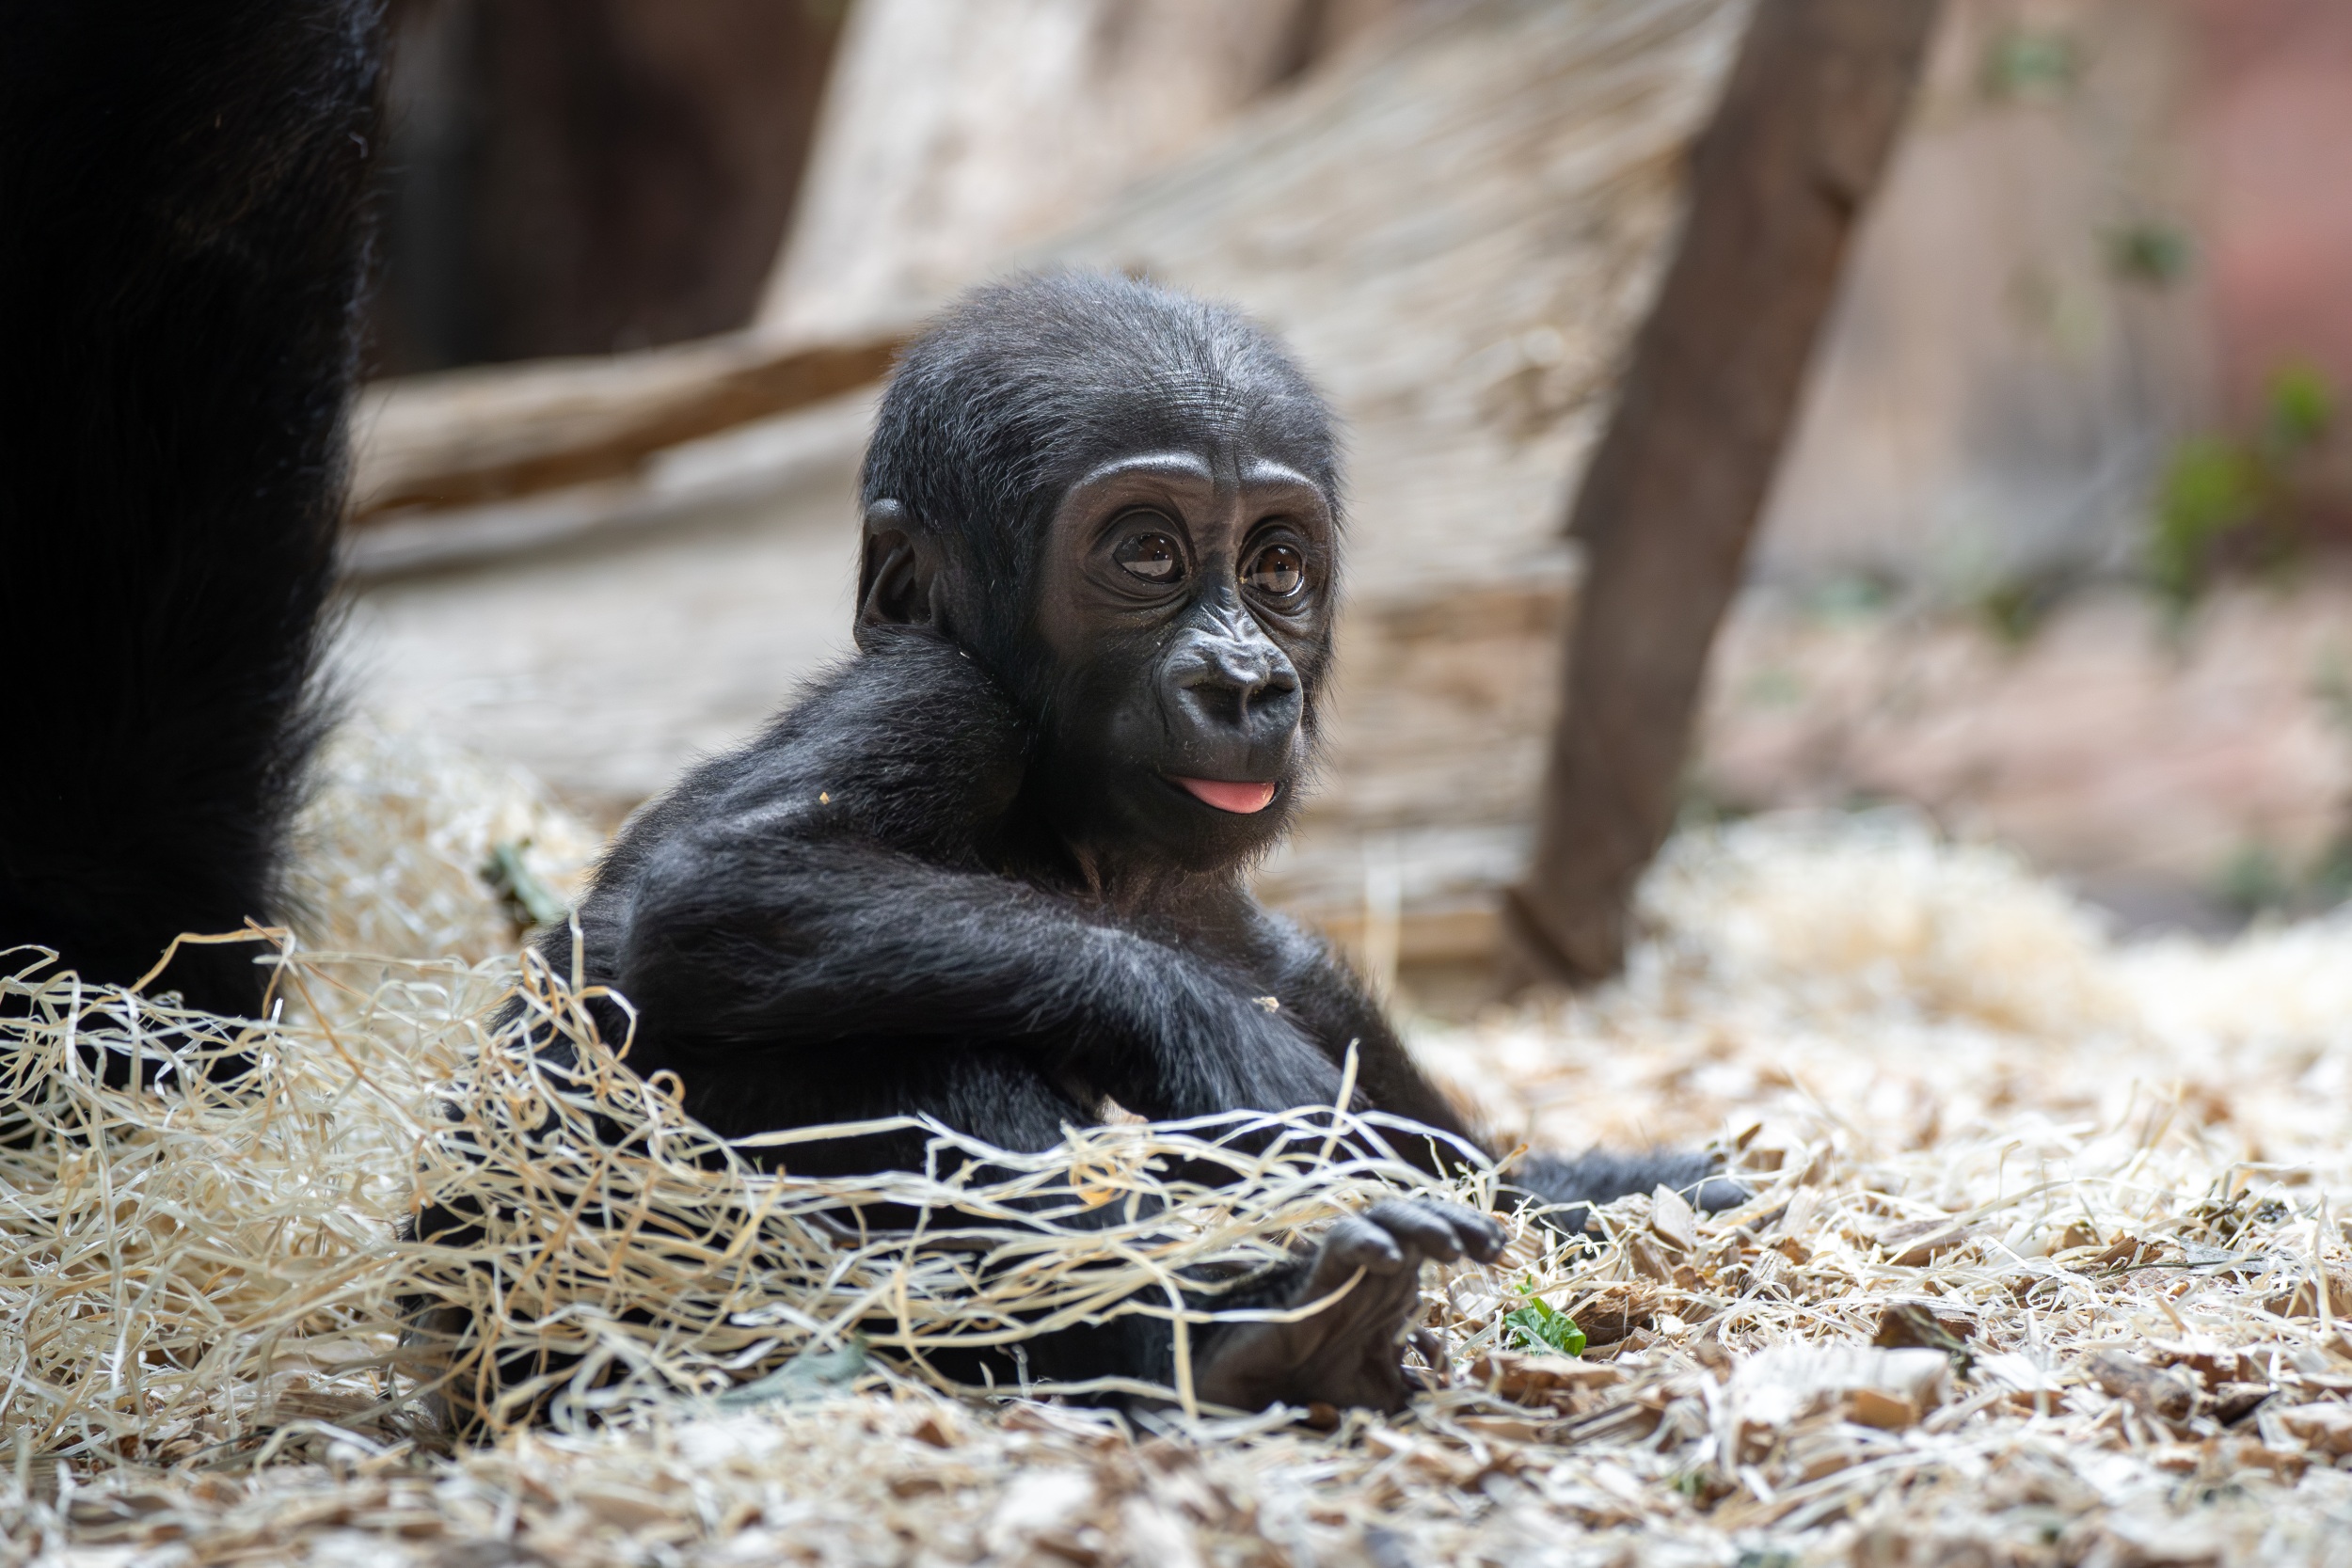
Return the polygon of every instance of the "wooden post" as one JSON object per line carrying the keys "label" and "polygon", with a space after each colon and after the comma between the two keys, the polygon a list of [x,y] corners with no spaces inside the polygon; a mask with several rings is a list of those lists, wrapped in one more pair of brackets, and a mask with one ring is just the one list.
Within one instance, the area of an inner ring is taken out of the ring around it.
{"label": "wooden post", "polygon": [[1589,465],[1569,527],[1586,548],[1586,568],[1568,645],[1563,710],[1550,754],[1530,875],[1506,895],[1505,918],[1522,976],[1586,983],[1613,974],[1624,959],[1629,905],[1637,879],[1671,829],[1692,717],[1715,630],[1741,577],[1745,551],[1799,403],[1805,371],[1856,221],[1883,167],[1914,90],[1937,11],[1937,0],[1759,0],[1719,109],[1692,152],[1690,207],[1677,253],[1636,342],[1617,409]]}

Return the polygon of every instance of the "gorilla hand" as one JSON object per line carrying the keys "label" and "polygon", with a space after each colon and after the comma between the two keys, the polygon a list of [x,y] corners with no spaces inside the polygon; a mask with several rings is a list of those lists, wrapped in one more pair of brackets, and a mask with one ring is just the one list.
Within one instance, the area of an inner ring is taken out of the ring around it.
{"label": "gorilla hand", "polygon": [[1195,1377],[1200,1398],[1228,1407],[1254,1410],[1278,1402],[1307,1404],[1316,1402],[1394,1411],[1405,1404],[1408,1386],[1399,1357],[1400,1342],[1418,1305],[1420,1269],[1424,1261],[1450,1261],[1464,1256],[1484,1263],[1499,1255],[1507,1238],[1492,1217],[1457,1205],[1424,1199],[1392,1199],[1338,1222],[1297,1275],[1279,1307],[1298,1307],[1340,1291],[1360,1269],[1362,1276],[1339,1300],[1295,1322],[1232,1323],[1215,1341]]}

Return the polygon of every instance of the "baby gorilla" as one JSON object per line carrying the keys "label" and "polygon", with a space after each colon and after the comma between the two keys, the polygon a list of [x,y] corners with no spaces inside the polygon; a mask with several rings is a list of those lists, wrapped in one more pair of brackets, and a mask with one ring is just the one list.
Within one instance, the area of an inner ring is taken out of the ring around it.
{"label": "baby gorilla", "polygon": [[[823,678],[749,747],[705,764],[623,830],[579,911],[586,978],[625,994],[636,1011],[633,1066],[676,1074],[688,1110],[723,1135],[919,1114],[1004,1148],[1041,1150],[1116,1105],[1155,1119],[1332,1105],[1350,1046],[1359,1053],[1359,1103],[1428,1129],[1395,1151],[1440,1174],[1474,1147],[1470,1130],[1414,1066],[1374,1001],[1320,942],[1255,903],[1241,877],[1284,831],[1310,759],[1330,657],[1340,541],[1341,482],[1327,409],[1282,348],[1239,315],[1139,282],[1082,275],[1033,278],[975,293],[909,350],[887,391],[865,467],[856,657]],[[1222,1305],[1300,1305],[1367,1271],[1343,1302],[1296,1323],[1226,1325],[1195,1347],[1196,1387],[1215,1402],[1254,1408],[1277,1400],[1394,1407],[1406,1396],[1397,1350],[1424,1259],[1492,1259],[1503,1238],[1491,1218],[1450,1205],[1399,1199],[1341,1223],[1312,1255],[1216,1298]],[[1041,1337],[1023,1349],[1031,1375],[1168,1379],[1169,1325],[1140,1316]],[[1602,1200],[1659,1183],[1694,1190],[1708,1174],[1700,1156],[1534,1162],[1513,1178],[1544,1201]],[[795,1148],[798,1175],[922,1167],[922,1135],[884,1132]],[[572,970],[572,936],[553,931],[545,953],[558,974]]]}

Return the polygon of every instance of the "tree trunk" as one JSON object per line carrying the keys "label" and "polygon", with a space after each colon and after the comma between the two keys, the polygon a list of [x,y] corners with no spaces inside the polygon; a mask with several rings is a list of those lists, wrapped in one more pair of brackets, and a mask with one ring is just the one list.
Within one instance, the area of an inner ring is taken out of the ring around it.
{"label": "tree trunk", "polygon": [[623,351],[700,338],[748,325],[792,213],[843,11],[824,0],[405,0],[396,12],[386,269],[373,314],[376,373],[411,373],[469,363]]}
{"label": "tree trunk", "polygon": [[1524,976],[1585,983],[1609,976],[1622,965],[1633,886],[1670,829],[1693,713],[1714,633],[1740,578],[1748,542],[1794,418],[1813,345],[1835,292],[1848,241],[1896,138],[1931,34],[1937,0],[1759,0],[1723,101],[1693,153],[1689,211],[1677,252],[1635,346],[1619,404],[1584,478],[1569,528],[1586,547],[1586,570],[1568,641],[1566,676],[1528,879],[1506,895],[1506,920]]}
{"label": "tree trunk", "polygon": [[798,215],[768,285],[759,324],[793,336],[838,337],[925,313],[1006,260],[1084,219],[1122,188],[1212,140],[1279,80],[1309,64],[1319,8],[1306,0],[861,0],[849,13]]}

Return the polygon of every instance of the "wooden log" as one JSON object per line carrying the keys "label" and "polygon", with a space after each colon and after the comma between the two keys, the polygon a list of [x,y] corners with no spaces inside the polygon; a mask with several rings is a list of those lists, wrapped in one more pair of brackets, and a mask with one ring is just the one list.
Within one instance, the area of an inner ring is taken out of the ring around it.
{"label": "wooden log", "polygon": [[564,358],[401,378],[368,388],[354,416],[353,520],[362,521],[402,509],[466,505],[628,475],[663,448],[817,403],[881,380],[905,339],[899,334],[831,343],[787,342],[747,332],[606,358]]}
{"label": "wooden log", "polygon": [[1585,983],[1611,975],[1622,965],[1633,885],[1671,827],[1692,719],[1714,633],[1741,575],[1747,546],[1797,408],[1804,375],[1856,219],[1881,174],[1917,78],[1937,9],[1936,0],[1759,0],[1721,103],[1693,153],[1685,229],[1652,310],[1637,339],[1619,403],[1578,495],[1569,530],[1587,551],[1581,610],[1569,633],[1564,705],[1549,758],[1533,863],[1526,879],[1507,894],[1505,917],[1523,977]]}

